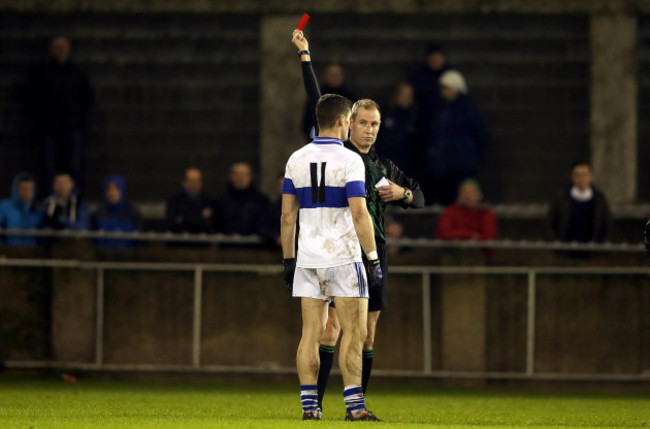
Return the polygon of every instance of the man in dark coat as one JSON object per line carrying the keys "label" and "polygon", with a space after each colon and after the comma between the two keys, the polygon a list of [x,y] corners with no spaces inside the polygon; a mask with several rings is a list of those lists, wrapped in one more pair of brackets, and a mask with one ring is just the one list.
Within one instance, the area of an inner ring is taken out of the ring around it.
{"label": "man in dark coat", "polygon": [[561,190],[551,204],[548,219],[548,234],[551,239],[570,242],[602,242],[607,240],[611,232],[612,220],[608,204],[605,195],[592,185],[593,177],[590,166],[587,162],[575,162],[572,168],[571,186]]}
{"label": "man in dark coat", "polygon": [[[352,100],[358,99],[351,90],[349,90],[345,84],[345,71],[342,65],[338,63],[330,63],[324,68],[321,80],[321,95],[332,94],[337,94]],[[314,107],[310,102],[307,102],[303,119],[303,130],[308,141],[313,140],[313,126],[316,122]]]}
{"label": "man in dark coat", "polygon": [[[431,126],[443,105],[444,101],[440,93],[439,80],[442,74],[450,68],[448,62],[446,50],[440,45],[436,43],[430,43],[426,48],[424,62],[409,78],[409,82],[414,88],[416,104],[416,138],[412,140],[411,156],[411,167],[415,178],[424,184],[428,173],[425,156],[427,147],[435,144]],[[429,192],[426,196],[428,203],[432,203]],[[425,192],[429,191],[425,185]]]}
{"label": "man in dark coat", "polygon": [[168,200],[166,211],[167,223],[169,231],[176,233],[211,233],[213,220],[213,199],[208,196],[203,190],[203,181],[201,169],[191,167],[186,170],[182,183],[182,189]]}
{"label": "man in dark coat", "polygon": [[51,40],[49,51],[50,58],[48,62],[33,73],[30,79],[30,88],[29,101],[38,140],[45,155],[46,163],[46,180],[49,184],[57,172],[64,171],[69,172],[77,184],[81,185],[83,151],[86,143],[87,119],[94,100],[94,94],[88,77],[84,71],[70,59],[71,47],[69,37],[59,35]]}
{"label": "man in dark coat", "polygon": [[381,156],[391,160],[402,169],[409,172],[413,157],[411,145],[415,133],[414,102],[414,91],[412,86],[405,82],[400,82],[395,87],[388,106],[384,107],[381,112],[382,118],[381,131],[378,135],[376,145],[377,151]]}
{"label": "man in dark coat", "polygon": [[268,205],[268,199],[254,186],[251,166],[244,162],[237,162],[231,166],[226,192],[217,199],[215,205],[215,229],[219,232],[226,234],[250,235],[259,233],[259,220]]}
{"label": "man in dark coat", "polygon": [[476,177],[482,160],[487,138],[483,120],[478,110],[468,95],[468,89],[462,74],[454,70],[448,70],[440,77],[441,93],[444,103],[432,125],[433,142],[427,149],[429,175],[425,189],[425,198],[433,199],[434,195],[440,204],[447,205],[455,202],[460,183],[469,178]]}

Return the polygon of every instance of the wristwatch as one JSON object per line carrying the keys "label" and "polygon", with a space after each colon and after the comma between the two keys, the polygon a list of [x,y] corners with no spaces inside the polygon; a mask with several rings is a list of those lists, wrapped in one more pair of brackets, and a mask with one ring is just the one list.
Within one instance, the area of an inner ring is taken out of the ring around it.
{"label": "wristwatch", "polygon": [[406,188],[405,188],[403,200],[409,199],[412,195],[412,191]]}
{"label": "wristwatch", "polygon": [[298,56],[301,57],[303,55],[310,55],[310,51],[308,50],[300,50],[302,51],[298,51]]}

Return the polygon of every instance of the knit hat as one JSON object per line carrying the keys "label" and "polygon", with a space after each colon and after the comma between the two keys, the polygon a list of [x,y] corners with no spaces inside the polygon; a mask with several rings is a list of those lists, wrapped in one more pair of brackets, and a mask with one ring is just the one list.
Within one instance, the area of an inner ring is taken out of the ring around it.
{"label": "knit hat", "polygon": [[459,93],[466,94],[468,93],[468,89],[464,78],[462,74],[455,70],[448,70],[442,74],[439,80],[440,85],[448,87],[453,90]]}

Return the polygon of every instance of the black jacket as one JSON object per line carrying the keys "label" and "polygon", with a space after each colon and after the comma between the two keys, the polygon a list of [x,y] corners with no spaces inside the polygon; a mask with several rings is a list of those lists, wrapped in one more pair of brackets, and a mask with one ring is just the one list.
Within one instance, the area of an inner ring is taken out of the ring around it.
{"label": "black jacket", "polygon": [[236,234],[247,235],[258,234],[259,222],[260,218],[263,214],[268,202],[267,198],[260,192],[252,186],[244,191],[235,190],[232,186],[229,186],[227,191],[215,201],[215,230],[225,234]]}
{"label": "black jacket", "polygon": [[190,197],[184,190],[180,190],[178,193],[171,197],[167,204],[166,213],[168,227],[169,231],[176,233],[188,232],[189,233],[211,233],[213,217],[205,218],[202,213],[206,209],[212,210],[213,200],[203,192],[195,197]]}
{"label": "black jacket", "polygon": [[[368,154],[363,154],[348,140],[344,146],[360,155],[364,163],[366,176],[365,183],[368,209],[373,221],[375,232],[376,242],[385,243],[385,228],[384,213],[386,205],[380,198],[373,186],[384,176],[398,185],[413,190],[413,200],[410,204],[406,204],[402,201],[391,202],[404,208],[412,207],[417,208],[424,208],[424,195],[418,183],[411,178],[405,175],[403,171],[390,160],[379,156],[373,146]],[[303,79],[308,96],[308,104],[315,106],[321,95],[317,80],[310,62],[302,62]]]}
{"label": "black jacket", "polygon": [[62,64],[52,60],[35,71],[32,75],[30,81],[30,108],[37,126],[49,129],[70,131],[83,130],[86,124],[87,118],[94,101],[94,94],[89,80],[85,72],[75,64],[69,61]]}
{"label": "black jacket", "polygon": [[[547,227],[547,234],[550,239],[565,241],[569,241],[571,236],[570,228],[572,204],[572,199],[569,186],[558,193],[557,197],[553,200],[550,206]],[[591,241],[602,242],[607,240],[612,230],[612,219],[608,203],[604,194],[592,186],[594,206],[593,233]]]}

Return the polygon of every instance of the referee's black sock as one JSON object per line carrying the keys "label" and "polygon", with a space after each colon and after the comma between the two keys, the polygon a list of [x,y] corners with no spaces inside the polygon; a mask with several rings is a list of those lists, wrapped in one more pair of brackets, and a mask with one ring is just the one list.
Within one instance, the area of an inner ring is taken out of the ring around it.
{"label": "referee's black sock", "polygon": [[372,369],[374,354],[374,350],[364,350],[362,354],[362,389],[365,396],[367,387],[370,377]]}
{"label": "referee's black sock", "polygon": [[333,363],[335,350],[335,347],[324,345],[321,344],[319,348],[320,366],[317,382],[318,404],[319,407],[322,411],[323,407],[322,404],[324,395]]}

